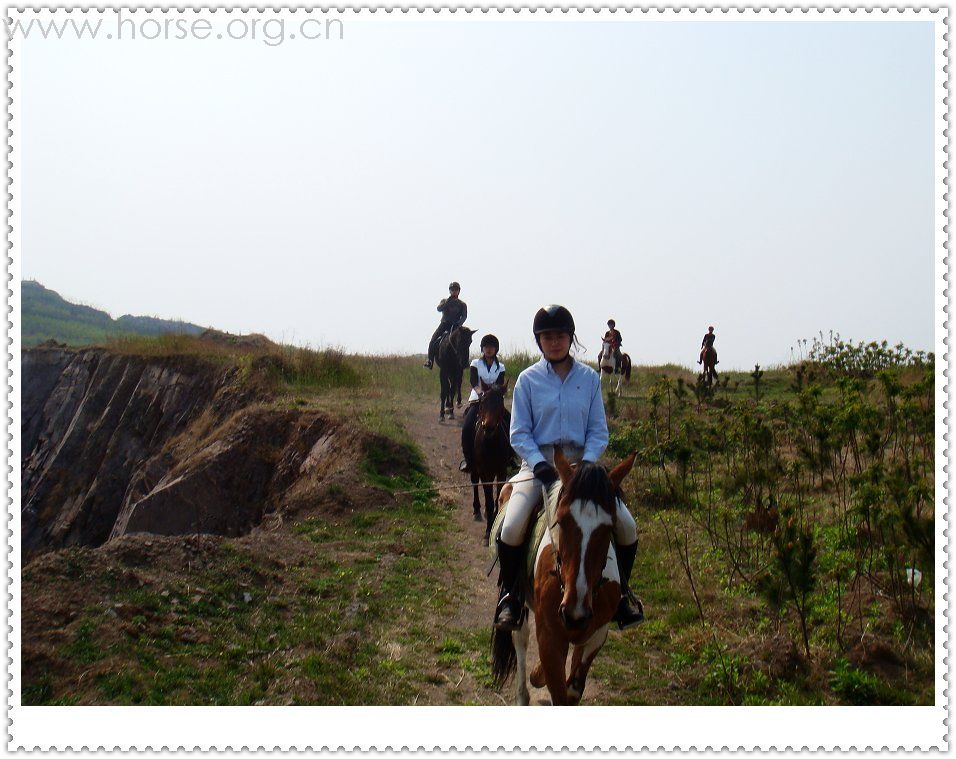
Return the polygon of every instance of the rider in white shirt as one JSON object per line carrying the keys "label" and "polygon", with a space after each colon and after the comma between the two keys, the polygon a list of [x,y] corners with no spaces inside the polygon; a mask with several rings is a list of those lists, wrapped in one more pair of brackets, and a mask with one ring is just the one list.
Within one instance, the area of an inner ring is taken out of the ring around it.
{"label": "rider in white shirt", "polygon": [[[506,381],[505,364],[498,359],[499,343],[498,338],[492,334],[486,334],[479,343],[483,355],[471,362],[470,371],[470,384],[472,389],[469,399],[469,405],[464,415],[461,440],[464,458],[459,467],[462,472],[471,472],[475,436],[475,426],[477,418],[478,402],[482,394],[482,382],[485,386],[504,385]],[[506,411],[506,422],[510,427],[510,414]]]}

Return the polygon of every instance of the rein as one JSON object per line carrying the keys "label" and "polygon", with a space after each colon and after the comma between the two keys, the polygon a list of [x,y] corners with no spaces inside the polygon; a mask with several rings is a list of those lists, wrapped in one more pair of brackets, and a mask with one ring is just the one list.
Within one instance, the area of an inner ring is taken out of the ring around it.
{"label": "rein", "polygon": [[557,543],[553,531],[556,522],[554,517],[551,512],[548,494],[548,490],[542,483],[541,487],[542,491],[543,505],[545,513],[546,524],[552,548],[552,552],[554,560],[554,567],[553,571],[557,577],[562,594],[563,594],[565,589],[561,569],[561,562]]}
{"label": "rein", "polygon": [[[466,484],[436,484],[429,487],[418,488],[406,490],[391,491],[393,495],[405,495],[410,494],[425,493],[436,490],[456,490],[473,488],[475,484],[470,483]],[[500,480],[486,481],[480,481],[476,485],[504,485],[510,483],[515,483],[524,482],[536,479],[534,476],[519,479],[499,481]]]}

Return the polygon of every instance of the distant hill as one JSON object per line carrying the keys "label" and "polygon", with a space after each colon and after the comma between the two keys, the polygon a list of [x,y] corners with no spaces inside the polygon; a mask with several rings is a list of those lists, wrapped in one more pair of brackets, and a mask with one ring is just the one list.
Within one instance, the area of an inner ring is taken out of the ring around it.
{"label": "distant hill", "polygon": [[51,339],[70,345],[87,345],[101,343],[112,337],[123,335],[139,335],[150,336],[166,333],[202,334],[204,327],[177,320],[166,320],[152,317],[124,315],[114,320],[107,312],[69,302],[56,293],[37,282],[28,280],[21,283],[21,333],[23,347],[29,347]]}

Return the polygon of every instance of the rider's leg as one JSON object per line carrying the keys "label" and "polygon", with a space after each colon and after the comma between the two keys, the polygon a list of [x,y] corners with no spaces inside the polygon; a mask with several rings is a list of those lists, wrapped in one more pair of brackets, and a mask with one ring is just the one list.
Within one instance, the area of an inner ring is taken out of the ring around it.
{"label": "rider's leg", "polygon": [[461,438],[462,449],[464,459],[459,469],[464,472],[472,472],[473,463],[474,448],[478,403],[471,403],[464,414]]}
{"label": "rider's leg", "polygon": [[514,479],[513,490],[509,500],[498,543],[498,551],[501,570],[499,578],[500,594],[494,622],[496,627],[503,630],[514,630],[520,628],[522,611],[519,590],[519,575],[523,561],[522,545],[524,542],[527,526],[532,514],[541,501],[541,483],[535,479],[529,467],[524,461],[519,472]]}
{"label": "rider's leg", "polygon": [[636,523],[623,501],[617,499],[617,516],[615,528],[615,550],[621,590],[621,599],[613,621],[622,629],[641,623],[644,619],[642,603],[630,591],[629,582],[636,555],[638,539]]}
{"label": "rider's leg", "polygon": [[428,344],[427,359],[424,365],[427,368],[431,369],[434,361],[438,342],[441,336],[446,329],[446,326],[443,322],[434,332]]}

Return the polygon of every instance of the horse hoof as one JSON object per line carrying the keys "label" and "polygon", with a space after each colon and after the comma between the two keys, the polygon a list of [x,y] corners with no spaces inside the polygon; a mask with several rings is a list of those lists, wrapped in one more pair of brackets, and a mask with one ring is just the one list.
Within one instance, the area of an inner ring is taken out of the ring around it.
{"label": "horse hoof", "polygon": [[473,513],[473,515],[474,521],[478,522],[482,521],[482,517],[480,512],[477,511]]}

